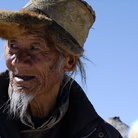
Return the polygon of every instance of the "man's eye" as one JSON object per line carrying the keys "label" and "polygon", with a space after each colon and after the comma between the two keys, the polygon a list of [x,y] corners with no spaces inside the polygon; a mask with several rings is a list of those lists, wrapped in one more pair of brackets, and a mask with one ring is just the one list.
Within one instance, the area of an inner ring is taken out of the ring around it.
{"label": "man's eye", "polygon": [[38,50],[38,47],[37,46],[33,46],[32,45],[31,50]]}
{"label": "man's eye", "polygon": [[10,48],[13,49],[18,49],[18,46],[17,48],[15,44],[10,44]]}

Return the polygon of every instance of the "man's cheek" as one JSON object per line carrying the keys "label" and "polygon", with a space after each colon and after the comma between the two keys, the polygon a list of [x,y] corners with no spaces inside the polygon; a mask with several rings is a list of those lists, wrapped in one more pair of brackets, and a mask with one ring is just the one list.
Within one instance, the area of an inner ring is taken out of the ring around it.
{"label": "man's cheek", "polygon": [[12,58],[9,54],[5,56],[5,61],[6,65],[9,70],[11,69],[11,64],[12,66],[11,62],[12,64]]}

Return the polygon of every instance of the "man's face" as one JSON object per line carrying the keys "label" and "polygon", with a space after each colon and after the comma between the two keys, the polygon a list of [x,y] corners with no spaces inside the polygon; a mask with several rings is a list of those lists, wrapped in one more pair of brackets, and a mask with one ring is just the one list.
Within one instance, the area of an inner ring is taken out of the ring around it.
{"label": "man's face", "polygon": [[40,33],[27,33],[9,40],[8,41],[8,45],[6,48],[5,54],[5,58],[6,64],[9,70],[10,80],[12,88],[13,86],[13,91],[25,93],[27,94],[32,93],[33,95],[37,95],[50,92],[55,89],[59,88],[64,70],[62,65],[60,69],[56,68],[59,60],[59,56],[57,51],[53,45],[48,45],[43,31],[38,32]]}

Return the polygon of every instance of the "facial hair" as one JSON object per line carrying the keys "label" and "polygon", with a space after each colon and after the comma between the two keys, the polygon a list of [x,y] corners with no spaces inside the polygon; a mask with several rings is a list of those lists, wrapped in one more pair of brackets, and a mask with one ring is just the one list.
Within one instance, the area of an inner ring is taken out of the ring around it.
{"label": "facial hair", "polygon": [[9,91],[10,103],[9,110],[9,114],[15,116],[13,117],[17,117],[21,119],[19,120],[23,120],[24,117],[27,116],[28,113],[27,112],[28,106],[30,102],[34,97],[33,95],[29,94],[26,93],[22,91],[22,92],[13,91],[13,89],[11,85],[9,85]]}

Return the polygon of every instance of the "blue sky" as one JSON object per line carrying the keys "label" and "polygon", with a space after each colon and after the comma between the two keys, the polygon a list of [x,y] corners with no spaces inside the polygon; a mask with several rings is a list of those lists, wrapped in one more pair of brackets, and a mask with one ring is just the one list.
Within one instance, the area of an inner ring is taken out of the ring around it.
{"label": "blue sky", "polygon": [[[138,1],[136,0],[86,0],[93,8],[96,13],[96,21],[93,26],[93,29],[90,30],[89,36],[86,43],[84,47],[85,51],[84,54],[87,58],[93,62],[93,63],[83,60],[85,67],[87,75],[87,81],[86,85],[81,83],[79,76],[76,77],[76,80],[81,84],[87,95],[90,100],[94,106],[99,115],[105,119],[109,117],[119,116],[123,122],[130,126],[134,122],[138,119],[138,112],[137,108],[138,104],[138,25]],[[28,2],[28,0],[18,1],[20,0],[5,0],[0,3],[0,9],[18,10]],[[1,57],[0,64],[0,71],[4,71],[6,68],[4,61],[4,58]],[[4,41],[0,40],[0,55],[2,55]]]}

